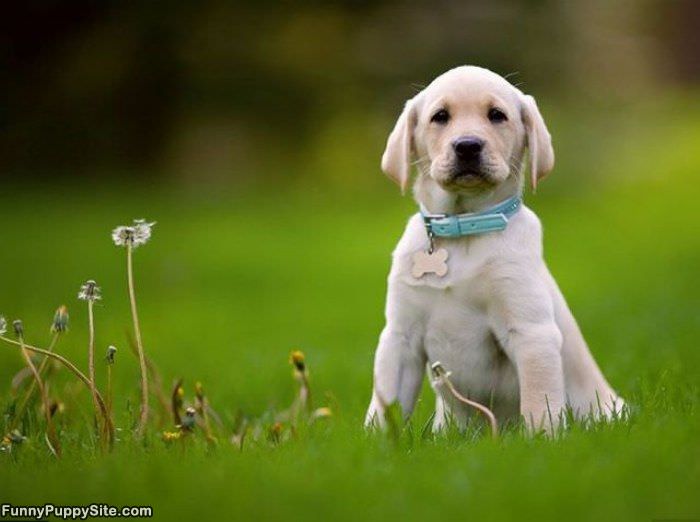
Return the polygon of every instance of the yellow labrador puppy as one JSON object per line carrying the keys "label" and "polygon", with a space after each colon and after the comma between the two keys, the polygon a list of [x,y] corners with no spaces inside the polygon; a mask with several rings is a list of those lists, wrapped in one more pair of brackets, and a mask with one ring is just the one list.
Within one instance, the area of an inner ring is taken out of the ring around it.
{"label": "yellow labrador puppy", "polygon": [[[394,253],[389,277],[385,326],[375,355],[373,396],[366,417],[366,425],[383,424],[385,406],[398,400],[407,416],[413,409],[426,367],[439,361],[451,375],[451,381],[462,394],[491,406],[499,418],[521,414],[531,430],[556,428],[567,403],[577,415],[592,413],[609,416],[624,404],[605,380],[590,352],[576,322],[543,259],[541,225],[535,214],[521,203],[527,149],[532,186],[553,169],[554,157],[550,135],[534,100],[490,70],[465,65],[444,73],[407,103],[390,136],[382,159],[382,170],[404,190],[409,183],[411,167],[416,164],[418,173],[413,190],[421,212],[411,217]],[[434,429],[439,430],[450,416],[463,424],[469,411],[438,391]]]}

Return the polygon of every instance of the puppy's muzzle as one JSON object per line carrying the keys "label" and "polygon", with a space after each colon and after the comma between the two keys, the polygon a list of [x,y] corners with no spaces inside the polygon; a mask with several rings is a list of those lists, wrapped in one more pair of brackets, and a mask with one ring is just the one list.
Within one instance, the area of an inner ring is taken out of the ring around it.
{"label": "puppy's muzzle", "polygon": [[483,176],[482,169],[482,152],[485,144],[483,140],[477,137],[471,136],[465,136],[455,139],[452,143],[452,145],[456,160],[453,172],[453,178],[457,178],[470,175],[475,176]]}

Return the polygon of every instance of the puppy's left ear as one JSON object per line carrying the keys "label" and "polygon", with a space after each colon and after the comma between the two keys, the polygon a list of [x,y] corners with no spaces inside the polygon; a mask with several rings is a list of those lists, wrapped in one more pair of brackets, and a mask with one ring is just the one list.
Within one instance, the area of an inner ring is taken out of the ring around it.
{"label": "puppy's left ear", "polygon": [[410,179],[411,161],[414,147],[413,136],[417,121],[417,111],[415,105],[415,98],[407,101],[404,108],[388,138],[385,150],[382,157],[381,166],[383,172],[400,186],[402,193],[404,193]]}
{"label": "puppy's left ear", "polygon": [[539,180],[543,179],[554,168],[554,152],[550,134],[542,117],[534,98],[529,95],[522,95],[522,119],[525,127],[527,139],[526,143],[529,151],[531,181],[534,192]]}

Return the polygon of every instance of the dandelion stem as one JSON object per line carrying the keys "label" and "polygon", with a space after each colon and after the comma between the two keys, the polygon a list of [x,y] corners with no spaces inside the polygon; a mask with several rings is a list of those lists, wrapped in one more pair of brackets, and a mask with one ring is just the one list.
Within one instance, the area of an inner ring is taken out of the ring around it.
{"label": "dandelion stem", "polygon": [[438,361],[432,365],[433,375],[437,378],[438,382],[446,387],[453,397],[464,404],[476,409],[486,417],[489,422],[493,438],[498,439],[498,424],[494,414],[489,408],[475,401],[470,400],[458,392],[452,383],[449,378],[449,373],[445,371]]}
{"label": "dandelion stem", "polygon": [[[31,383],[21,402],[15,411],[13,419],[8,430],[11,431],[15,428],[36,388],[37,384],[36,378]],[[60,335],[60,332],[56,332],[53,337],[46,351],[53,352],[54,349]],[[38,368],[38,373],[40,377],[42,377],[49,360],[46,356],[41,362]]]}
{"label": "dandelion stem", "polygon": [[38,370],[32,361],[24,341],[23,335],[19,335],[18,339],[21,351],[24,358],[33,375],[40,393],[47,425],[47,433],[50,448],[56,457],[60,457],[61,453],[60,443],[57,436],[51,414],[48,395],[42,381]]}
{"label": "dandelion stem", "polygon": [[107,387],[106,391],[107,399],[106,405],[108,413],[111,418],[112,412],[112,365],[108,363],[107,370]]}
{"label": "dandelion stem", "polygon": [[312,399],[311,392],[308,380],[308,375],[304,372],[301,376],[302,385],[300,389],[300,398],[302,403],[306,408],[309,413],[313,410],[312,403]]}
{"label": "dandelion stem", "polygon": [[308,379],[308,370],[306,366],[304,353],[298,350],[294,350],[290,355],[290,362],[294,369],[294,376],[300,383],[298,398],[292,407],[293,415],[296,418],[300,412],[300,410],[305,408],[308,414],[312,412],[311,392]]}
{"label": "dandelion stem", "polygon": [[93,397],[93,401],[96,412],[99,410],[99,406],[97,398],[97,391],[94,360],[95,333],[94,322],[94,300],[87,300],[88,308],[88,320],[89,330],[88,353],[88,374],[90,381],[90,390]]}
{"label": "dandelion stem", "polygon": [[180,414],[180,410],[182,406],[182,396],[184,395],[184,391],[182,387],[183,381],[182,377],[176,381],[171,394],[171,410],[173,417],[173,422],[176,426],[182,424],[182,419]]}
{"label": "dandelion stem", "polygon": [[[70,361],[61,355],[24,343],[22,343],[0,335],[0,340],[27,350],[47,356],[58,361],[71,371],[77,378],[85,384],[88,389],[92,391],[91,380]],[[95,389],[96,398],[101,412],[104,418],[105,430],[107,433],[110,446],[114,443],[114,426],[108,414],[105,403],[98,390]]]}
{"label": "dandelion stem", "polygon": [[[54,349],[60,336],[60,332],[55,332],[52,339],[46,351],[53,352]],[[42,376],[49,361],[49,357],[44,357],[39,366],[38,369],[40,376]]]}
{"label": "dandelion stem", "polygon": [[196,409],[202,419],[206,438],[209,443],[216,443],[216,440],[212,433],[211,426],[207,409],[208,409],[208,402],[204,393],[201,383],[197,383],[195,387]]}
{"label": "dandelion stem", "polygon": [[478,410],[486,417],[489,422],[493,439],[498,438],[498,426],[496,418],[490,409],[483,405],[475,401],[468,399],[459,393],[449,379],[445,379],[448,388],[450,392],[457,400]]}
{"label": "dandelion stem", "polygon": [[149,411],[148,371],[143,347],[137,309],[134,284],[132,254],[133,246],[131,242],[127,242],[126,246],[127,254],[127,269],[128,287],[135,337],[139,360],[141,377],[141,406],[139,422],[137,428],[137,436],[142,438],[148,419]]}
{"label": "dandelion stem", "polygon": [[105,359],[107,366],[107,407],[110,417],[112,416],[113,395],[112,386],[112,367],[115,362],[115,357],[117,350],[117,348],[111,345],[107,349],[107,354]]}
{"label": "dandelion stem", "polygon": [[[95,409],[96,416],[100,410],[100,405],[97,399],[97,384],[95,380],[95,318],[94,309],[95,301],[92,299],[88,299],[88,330],[89,334],[88,341],[88,376],[90,380],[90,393],[92,393],[92,402]],[[100,433],[100,440],[104,440],[103,434],[107,432],[107,428],[104,424]],[[111,417],[112,414],[110,410],[107,410],[107,417]]]}
{"label": "dandelion stem", "polygon": [[[157,368],[153,362],[148,356],[144,354],[146,364],[148,371],[149,379],[149,391],[154,394],[162,409],[163,418],[161,422],[166,424],[171,409],[170,402],[163,390],[163,380]],[[137,359],[139,356],[135,340],[128,330],[126,334],[131,352]]]}

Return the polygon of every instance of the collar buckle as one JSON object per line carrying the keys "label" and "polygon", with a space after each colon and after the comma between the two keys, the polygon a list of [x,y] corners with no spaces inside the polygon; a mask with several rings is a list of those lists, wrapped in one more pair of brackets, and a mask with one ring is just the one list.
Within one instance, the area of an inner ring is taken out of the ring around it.
{"label": "collar buckle", "polygon": [[477,213],[447,215],[449,214],[432,214],[422,213],[424,224],[430,240],[432,250],[434,237],[446,237],[451,238],[504,230],[510,218],[519,210],[521,203],[520,196],[514,196],[484,211]]}

